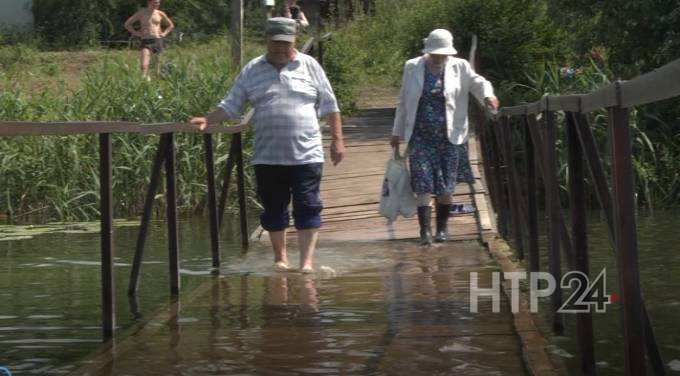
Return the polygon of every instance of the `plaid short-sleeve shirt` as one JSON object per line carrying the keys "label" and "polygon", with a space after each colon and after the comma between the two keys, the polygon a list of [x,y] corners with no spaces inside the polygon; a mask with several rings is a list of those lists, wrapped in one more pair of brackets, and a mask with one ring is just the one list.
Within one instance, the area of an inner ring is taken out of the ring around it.
{"label": "plaid short-sleeve shirt", "polygon": [[294,165],[324,162],[322,137],[318,119],[334,112],[339,112],[338,104],[330,84],[320,64],[312,56],[297,52],[295,58],[279,71],[272,65],[268,63],[264,55],[250,61],[239,74],[227,96],[218,105],[232,119],[238,119],[243,113],[246,103],[250,102],[254,109],[254,115],[251,121],[254,132],[254,147],[251,164]]}

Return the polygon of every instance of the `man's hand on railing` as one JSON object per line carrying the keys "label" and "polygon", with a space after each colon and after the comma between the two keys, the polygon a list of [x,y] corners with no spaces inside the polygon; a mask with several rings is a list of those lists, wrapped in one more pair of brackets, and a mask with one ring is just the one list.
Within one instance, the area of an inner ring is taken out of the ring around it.
{"label": "man's hand on railing", "polygon": [[[194,117],[189,120],[189,123],[193,126],[197,128],[201,131],[205,131],[210,123],[209,122],[208,118],[204,117]],[[225,133],[230,134],[242,132],[246,127],[247,129],[247,124],[241,123],[240,124],[229,126],[225,129],[221,129],[219,133]]]}
{"label": "man's hand on railing", "polygon": [[[189,123],[203,132],[209,125],[216,125],[228,120],[228,116],[226,112],[221,108],[217,108],[217,109],[203,117],[194,117],[189,120]],[[241,127],[232,131],[230,129],[229,133],[236,133],[242,130],[243,126],[241,126],[243,124],[239,124]]]}
{"label": "man's hand on railing", "polygon": [[195,127],[202,131],[203,131],[207,128],[208,124],[207,118],[205,117],[194,117],[189,120],[190,124]]}

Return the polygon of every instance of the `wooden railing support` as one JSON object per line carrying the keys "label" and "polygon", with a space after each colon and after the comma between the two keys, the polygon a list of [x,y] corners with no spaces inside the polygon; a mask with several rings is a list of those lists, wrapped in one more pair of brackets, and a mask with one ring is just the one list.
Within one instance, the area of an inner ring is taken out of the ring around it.
{"label": "wooden railing support", "polygon": [[205,159],[207,175],[207,182],[208,200],[207,207],[209,219],[209,228],[211,243],[211,248],[213,272],[219,272],[220,262],[219,233],[219,227],[217,207],[214,166],[214,156],[212,135],[208,134],[204,134]]}
{"label": "wooden railing support", "polygon": [[495,181],[495,186],[498,187],[497,194],[498,210],[499,216],[498,221],[499,233],[503,238],[507,238],[509,227],[509,207],[507,187],[503,180],[504,172],[505,167],[502,166],[501,143],[502,145],[498,122],[493,122],[493,126],[489,127],[489,142],[491,153],[493,157],[492,163],[493,169],[495,173],[493,177]]}
{"label": "wooden railing support", "polygon": [[[556,281],[560,281],[562,275],[561,268],[560,245],[560,233],[561,229],[559,215],[561,215],[560,200],[558,188],[556,144],[556,130],[555,113],[551,111],[544,112],[546,133],[545,131],[544,149],[545,163],[546,168],[544,176],[546,187],[546,207],[549,217],[548,225],[549,263],[549,271]],[[561,308],[562,302],[562,292],[560,283],[557,283],[555,290],[551,296],[551,306],[553,311],[552,326],[554,333],[561,335],[564,331],[564,323],[562,315],[557,311]]]}
{"label": "wooden railing support", "polygon": [[632,147],[630,138],[629,115],[628,109],[614,107],[609,109],[612,154],[614,213],[614,224],[617,253],[619,260],[622,301],[624,308],[623,316],[624,342],[624,358],[626,375],[646,375],[644,340],[644,327],[642,317],[642,299],[640,287],[637,254],[637,241],[634,205],[634,190],[632,163]]}
{"label": "wooden railing support", "polygon": [[167,220],[168,238],[169,276],[170,291],[171,295],[175,296],[179,294],[180,286],[179,259],[178,231],[177,224],[176,182],[175,173],[175,159],[174,136],[172,132],[164,135],[167,144],[165,149],[166,155],[165,159],[166,181]]}
{"label": "wooden railing support", "polygon": [[[541,147],[533,148],[536,156],[540,162],[538,163],[540,174],[544,184],[544,188],[547,198],[547,191],[549,187],[547,181],[546,181],[549,169],[546,165],[546,162],[544,142],[545,137],[540,133],[544,133],[539,128],[538,122],[535,115],[529,115],[527,117],[529,124],[529,129],[533,144],[536,145],[541,145]],[[572,250],[573,248],[570,235],[562,212],[560,211],[557,217],[559,223],[561,244],[568,262],[568,265],[573,268],[574,264],[574,259]]]}
{"label": "wooden railing support", "polygon": [[140,223],[140,227],[135,250],[135,254],[133,260],[128,288],[128,295],[135,295],[139,289],[140,271],[143,258],[144,248],[156,193],[159,185],[161,172],[165,158],[167,143],[162,135],[159,140],[159,142],[157,150],[151,170],[151,176],[149,185],[147,189],[142,217]]}
{"label": "wooden railing support", "polygon": [[[586,228],[586,199],[582,156],[583,154],[580,145],[576,128],[577,126],[571,113],[566,116],[566,136],[568,149],[569,187],[569,204],[571,211],[571,223],[573,247],[576,270],[589,277],[589,263]],[[577,340],[580,354],[581,374],[586,375],[596,375],[595,363],[592,312],[577,313]]]}
{"label": "wooden railing support", "polygon": [[115,329],[115,290],[114,267],[113,224],[112,170],[112,147],[110,134],[102,132],[99,136],[100,170],[100,213],[101,265],[102,307],[102,333],[105,340],[113,337]]}
{"label": "wooden railing support", "polygon": [[[595,141],[586,116],[582,114],[569,114],[574,117],[576,129],[582,149],[584,150],[592,180],[595,187],[595,192],[606,220],[609,231],[609,239],[616,256],[617,247],[616,246],[613,215],[612,210],[612,199]],[[666,375],[665,365],[661,356],[655,337],[654,330],[647,312],[644,300],[642,303],[646,351],[655,375]],[[620,270],[618,263],[620,258],[616,257],[617,263],[617,269]],[[623,316],[623,306],[620,306],[621,312],[621,316]],[[620,287],[623,283],[619,280]]]}
{"label": "wooden railing support", "polygon": [[247,211],[245,187],[245,179],[244,166],[242,142],[242,138],[240,133],[233,136],[236,139],[235,143],[237,147],[236,158],[236,165],[238,181],[237,180],[238,188],[240,219],[240,224],[242,245],[245,249],[249,244],[249,237],[248,224]]}
{"label": "wooden railing support", "polygon": [[534,153],[534,146],[529,132],[528,125],[527,115],[522,115],[522,124],[525,132],[524,137],[525,137],[526,171],[527,211],[527,223],[529,263],[529,270],[536,273],[540,268],[538,241],[538,216],[536,192],[536,173],[535,169],[536,163]]}
{"label": "wooden railing support", "polygon": [[522,234],[523,228],[523,223],[519,200],[520,200],[517,181],[516,168],[514,160],[512,134],[511,123],[508,117],[504,116],[501,121],[499,132],[502,142],[499,146],[503,153],[506,167],[505,171],[508,184],[508,188],[510,208],[510,216],[512,223],[511,228],[517,253],[517,258],[524,259],[524,250]]}
{"label": "wooden railing support", "polygon": [[235,155],[236,147],[236,140],[233,136],[224,172],[221,192],[220,194],[218,212],[218,221],[220,228],[223,223],[223,219],[224,211],[226,207],[226,203],[228,196],[231,179],[232,172],[235,166],[234,160],[236,159]]}

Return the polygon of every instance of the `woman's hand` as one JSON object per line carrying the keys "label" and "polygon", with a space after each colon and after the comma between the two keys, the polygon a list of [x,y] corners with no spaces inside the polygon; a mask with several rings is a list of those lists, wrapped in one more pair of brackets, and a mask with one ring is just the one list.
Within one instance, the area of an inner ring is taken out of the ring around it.
{"label": "woman's hand", "polygon": [[400,145],[400,137],[398,136],[392,136],[390,142],[390,144],[392,148],[396,148],[398,149]]}
{"label": "woman's hand", "polygon": [[497,97],[495,96],[489,96],[491,97],[486,97],[484,100],[485,104],[491,109],[495,111],[498,111],[499,107],[499,101]]}

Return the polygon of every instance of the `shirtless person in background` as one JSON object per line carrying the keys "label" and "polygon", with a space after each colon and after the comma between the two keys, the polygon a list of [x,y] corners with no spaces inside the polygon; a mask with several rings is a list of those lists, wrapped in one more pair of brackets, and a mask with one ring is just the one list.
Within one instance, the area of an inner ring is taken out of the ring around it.
{"label": "shirtless person in background", "polygon": [[[155,58],[155,62],[157,73],[160,73],[160,54],[164,48],[163,39],[171,32],[174,27],[173,23],[165,13],[159,10],[161,0],[148,0],[146,8],[142,8],[129,18],[125,23],[125,28],[134,36],[141,38],[141,52],[140,57],[142,76],[148,79],[148,69],[152,54]],[[133,27],[137,21],[140,25],[139,31]],[[167,26],[164,31],[161,27],[164,22]]]}

